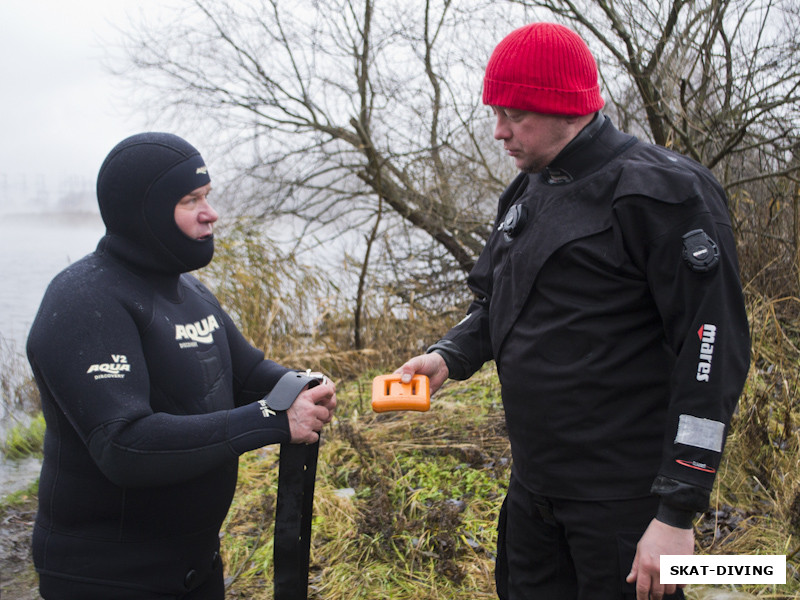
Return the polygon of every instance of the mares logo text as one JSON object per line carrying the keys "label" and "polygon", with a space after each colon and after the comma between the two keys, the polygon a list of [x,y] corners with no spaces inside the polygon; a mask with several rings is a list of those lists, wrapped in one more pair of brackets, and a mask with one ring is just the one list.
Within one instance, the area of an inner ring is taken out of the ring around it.
{"label": "mares logo text", "polygon": [[697,332],[701,342],[699,360],[697,368],[696,380],[702,382],[708,382],[710,378],[711,367],[714,350],[714,346],[716,338],[717,326],[705,323]]}

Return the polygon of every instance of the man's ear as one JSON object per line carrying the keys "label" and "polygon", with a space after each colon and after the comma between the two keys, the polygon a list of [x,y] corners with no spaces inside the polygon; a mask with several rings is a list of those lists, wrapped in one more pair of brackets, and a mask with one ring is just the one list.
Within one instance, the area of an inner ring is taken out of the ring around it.
{"label": "man's ear", "polygon": [[565,123],[571,127],[576,126],[581,129],[590,123],[595,117],[597,113],[591,113],[587,115],[565,115],[564,118]]}

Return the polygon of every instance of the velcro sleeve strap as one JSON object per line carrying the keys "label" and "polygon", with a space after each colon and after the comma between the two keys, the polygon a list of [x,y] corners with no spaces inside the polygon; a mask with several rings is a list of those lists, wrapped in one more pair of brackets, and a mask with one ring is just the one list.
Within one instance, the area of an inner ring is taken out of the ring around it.
{"label": "velcro sleeve strap", "polygon": [[289,409],[301,391],[308,385],[313,383],[315,385],[321,382],[321,378],[314,374],[308,374],[303,372],[291,371],[283,375],[273,388],[263,399],[269,408],[276,411],[284,411]]}

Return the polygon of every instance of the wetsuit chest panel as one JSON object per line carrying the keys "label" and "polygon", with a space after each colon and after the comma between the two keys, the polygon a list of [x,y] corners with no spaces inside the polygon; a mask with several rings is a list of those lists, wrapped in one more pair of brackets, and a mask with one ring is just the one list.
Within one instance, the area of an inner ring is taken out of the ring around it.
{"label": "wetsuit chest panel", "polygon": [[221,315],[217,308],[192,292],[186,294],[182,302],[174,303],[162,297],[156,297],[154,304],[154,318],[142,336],[143,351],[147,358],[151,389],[151,405],[153,410],[175,414],[197,414],[233,408],[231,361],[226,334]]}

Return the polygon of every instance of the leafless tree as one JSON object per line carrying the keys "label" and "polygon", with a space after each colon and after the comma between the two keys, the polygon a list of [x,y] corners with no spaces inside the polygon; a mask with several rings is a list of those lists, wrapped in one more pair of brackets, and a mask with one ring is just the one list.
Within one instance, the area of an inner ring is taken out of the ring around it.
{"label": "leafless tree", "polygon": [[160,91],[159,111],[169,106],[175,115],[200,114],[229,134],[231,154],[241,157],[250,179],[252,204],[261,216],[294,215],[314,229],[324,226],[370,231],[382,204],[385,226],[396,224],[386,212],[421,231],[443,248],[462,270],[469,271],[488,234],[488,214],[503,183],[498,154],[485,131],[475,131],[485,124],[488,113],[480,104],[481,68],[499,35],[508,28],[491,2],[372,0],[193,0],[192,5],[161,26],[146,22],[130,36],[128,55],[141,86]]}
{"label": "leafless tree", "polygon": [[598,58],[608,111],[625,130],[678,150],[713,168],[731,196],[732,216],[741,235],[771,236],[799,259],[796,206],[800,70],[798,14],[792,0],[507,0],[191,0],[158,24],[145,19],[128,36],[129,78],[148,93],[148,100],[158,115],[193,123],[221,144],[238,188],[233,197],[253,217],[291,232],[291,238],[325,245],[325,256],[350,270],[356,318],[361,321],[371,288],[402,282],[392,290],[406,301],[422,301],[443,282],[462,282],[487,239],[498,193],[513,175],[513,168],[492,139],[489,111],[480,104],[482,71],[495,44],[513,28],[533,20],[561,20],[583,33]]}
{"label": "leafless tree", "polygon": [[[145,18],[127,36],[128,78],[144,92],[160,118],[178,119],[185,128],[190,118],[198,131],[215,126],[208,139],[222,140],[229,167],[236,172],[237,202],[253,216],[269,223],[279,221],[292,238],[325,246],[324,256],[353,269],[357,322],[370,287],[393,285],[398,296],[424,301],[428,283],[452,282],[454,269],[462,279],[474,263],[488,235],[498,193],[510,178],[511,167],[491,138],[489,111],[480,104],[482,69],[496,41],[522,19],[523,8],[477,0],[193,0],[157,23]],[[355,343],[361,345],[358,324]]]}

